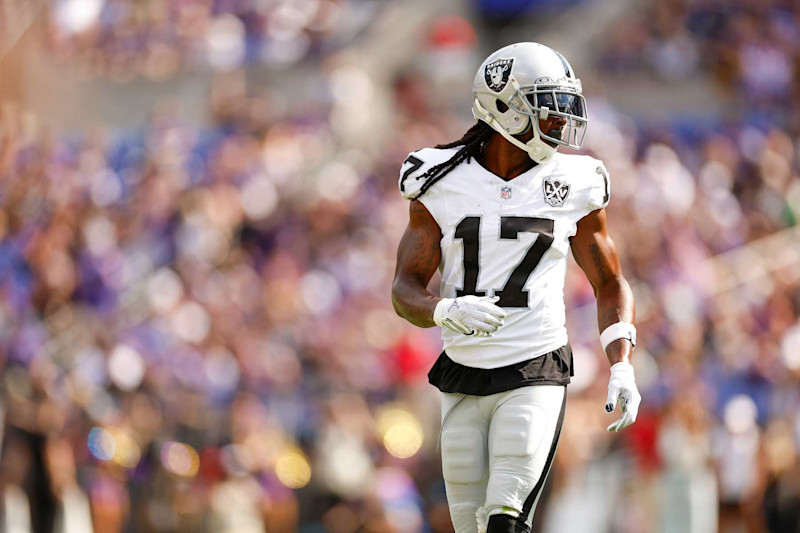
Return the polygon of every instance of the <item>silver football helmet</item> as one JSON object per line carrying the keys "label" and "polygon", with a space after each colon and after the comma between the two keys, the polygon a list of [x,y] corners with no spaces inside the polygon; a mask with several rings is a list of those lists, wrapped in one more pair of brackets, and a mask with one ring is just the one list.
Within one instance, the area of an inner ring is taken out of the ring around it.
{"label": "silver football helmet", "polygon": [[[585,100],[581,93],[582,87],[568,62],[559,52],[539,43],[525,42],[510,45],[495,51],[480,65],[473,84],[473,114],[476,119],[484,121],[511,143],[527,152],[534,161],[541,163],[550,159],[560,145],[578,149],[582,145],[588,122]],[[537,118],[546,119],[552,116],[564,118],[565,124],[561,130],[542,132]],[[526,131],[529,127],[533,128],[533,138],[526,143],[513,137]]]}

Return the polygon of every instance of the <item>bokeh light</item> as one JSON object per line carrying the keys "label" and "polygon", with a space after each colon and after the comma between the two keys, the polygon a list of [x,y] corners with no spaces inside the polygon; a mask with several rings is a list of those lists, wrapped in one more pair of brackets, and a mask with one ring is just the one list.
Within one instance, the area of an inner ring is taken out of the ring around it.
{"label": "bokeh light", "polygon": [[161,460],[163,465],[166,470],[176,475],[184,477],[192,477],[196,475],[199,469],[200,463],[199,455],[195,449],[189,445],[184,443],[169,441],[162,446],[161,453]]}
{"label": "bokeh light", "polygon": [[389,407],[381,410],[378,415],[377,428],[386,449],[392,456],[403,459],[414,456],[421,448],[424,438],[424,434],[420,423],[414,414],[407,410],[399,407]]}
{"label": "bokeh light", "polygon": [[66,33],[79,33],[91,27],[98,19],[102,11],[104,0],[61,0],[54,3],[56,7],[55,12],[55,20],[60,28]]}
{"label": "bokeh light", "polygon": [[758,413],[756,404],[750,396],[740,394],[735,396],[729,400],[725,407],[723,417],[727,428],[733,433],[743,433],[756,427],[756,422]]}
{"label": "bokeh light", "polygon": [[176,308],[170,318],[171,322],[171,326],[176,335],[187,342],[196,343],[202,342],[208,334],[211,326],[211,321],[209,315],[201,305],[196,302],[185,302]]}
{"label": "bokeh light", "polygon": [[156,312],[162,314],[166,313],[173,309],[179,300],[183,295],[183,286],[180,278],[175,271],[167,267],[164,267],[157,270],[150,278],[147,283],[147,295],[151,308]]}
{"label": "bokeh light", "polygon": [[83,227],[83,234],[90,252],[96,255],[101,255],[111,250],[116,244],[116,230],[108,217],[98,215],[93,217],[86,222]]}
{"label": "bokeh light", "polygon": [[784,335],[780,347],[783,360],[786,367],[794,371],[800,370],[800,324],[796,324],[788,329]]}
{"label": "bokeh light", "polygon": [[394,426],[384,435],[384,444],[388,452],[392,455],[398,458],[408,458],[413,456],[420,450],[423,440],[423,433],[421,427],[417,424],[412,424],[402,423]]}
{"label": "bokeh light", "polygon": [[121,431],[112,431],[116,445],[115,451],[112,458],[115,463],[127,468],[135,468],[139,463],[141,456],[141,450],[136,440],[129,435]]}
{"label": "bokeh light", "polygon": [[95,427],[88,433],[87,443],[90,453],[96,458],[105,461],[112,461],[117,464],[126,468],[135,468],[139,462],[141,455],[141,451],[139,446],[135,439],[120,429],[112,428]]}
{"label": "bokeh light", "polygon": [[144,377],[146,368],[144,361],[138,351],[131,347],[123,344],[119,344],[113,349],[110,355],[108,363],[108,372],[111,379],[120,389],[128,391],[136,389],[140,384]]}
{"label": "bokeh light", "polygon": [[302,488],[310,482],[311,476],[311,466],[306,456],[299,450],[295,448],[290,448],[280,455],[275,464],[275,472],[278,479],[284,486],[294,489]]}
{"label": "bokeh light", "polygon": [[243,210],[250,219],[255,220],[261,220],[267,218],[273,211],[277,205],[278,201],[278,194],[274,185],[265,175],[260,174],[247,181],[243,186],[240,195],[240,200]]}
{"label": "bokeh light", "polygon": [[87,441],[89,450],[95,458],[105,461],[111,460],[114,456],[117,449],[116,440],[111,432],[101,427],[94,427],[89,433]]}
{"label": "bokeh light", "polygon": [[244,25],[240,19],[232,15],[223,14],[212,21],[206,38],[207,42],[208,61],[216,70],[229,70],[240,65],[244,59],[245,53],[245,30]]}

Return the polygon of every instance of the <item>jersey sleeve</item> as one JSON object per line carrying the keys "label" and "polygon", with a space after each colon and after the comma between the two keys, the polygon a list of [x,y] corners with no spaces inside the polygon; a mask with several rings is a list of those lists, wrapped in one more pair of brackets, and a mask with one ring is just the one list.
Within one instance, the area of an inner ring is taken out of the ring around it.
{"label": "jersey sleeve", "polygon": [[412,200],[418,198],[422,188],[426,181],[426,176],[429,170],[438,164],[450,157],[452,150],[442,150],[430,148],[424,148],[410,153],[401,166],[398,185],[401,193],[406,200]]}
{"label": "jersey sleeve", "polygon": [[412,200],[419,196],[420,190],[425,181],[423,177],[430,165],[420,157],[422,150],[418,150],[410,153],[404,161],[401,167],[398,185],[401,193],[405,199]]}
{"label": "jersey sleeve", "polygon": [[602,161],[596,159],[592,159],[591,173],[589,177],[591,184],[589,191],[587,206],[590,212],[592,211],[604,208],[608,205],[610,197],[610,181],[609,174]]}

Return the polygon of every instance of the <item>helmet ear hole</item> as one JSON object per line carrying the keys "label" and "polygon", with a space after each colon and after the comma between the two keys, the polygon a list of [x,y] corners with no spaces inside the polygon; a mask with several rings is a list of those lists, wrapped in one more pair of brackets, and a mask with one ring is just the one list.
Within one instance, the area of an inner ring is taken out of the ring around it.
{"label": "helmet ear hole", "polygon": [[497,98],[495,104],[497,108],[497,109],[500,113],[504,113],[510,108],[505,103],[498,99]]}

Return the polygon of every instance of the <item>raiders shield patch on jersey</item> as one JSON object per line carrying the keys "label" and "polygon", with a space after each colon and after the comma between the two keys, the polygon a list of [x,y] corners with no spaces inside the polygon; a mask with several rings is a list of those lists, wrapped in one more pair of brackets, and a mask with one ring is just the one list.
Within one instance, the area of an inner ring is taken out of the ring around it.
{"label": "raiders shield patch on jersey", "polygon": [[506,85],[507,85],[514,59],[498,59],[486,65],[485,70],[485,80],[488,86],[492,91],[501,92]]}
{"label": "raiders shield patch on jersey", "polygon": [[570,185],[566,182],[562,180],[552,178],[548,178],[543,181],[543,189],[545,202],[552,207],[559,207],[563,205],[569,195],[570,189]]}

